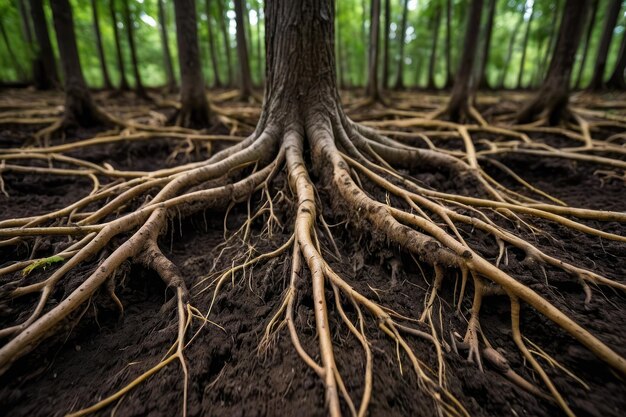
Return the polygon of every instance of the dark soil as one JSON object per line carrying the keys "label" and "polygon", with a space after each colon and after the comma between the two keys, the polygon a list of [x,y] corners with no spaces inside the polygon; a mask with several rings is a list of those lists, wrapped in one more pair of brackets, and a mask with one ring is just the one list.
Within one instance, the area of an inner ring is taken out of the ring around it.
{"label": "dark soil", "polygon": [[[84,309],[55,330],[54,334],[0,377],[0,416],[57,416],[89,406],[118,390],[161,360],[176,339],[176,310],[166,303],[173,295],[155,274],[130,263],[116,275],[117,293],[125,308],[122,319],[105,290],[97,294]],[[289,254],[240,273],[220,292],[210,319],[218,325],[206,325],[185,351],[189,367],[189,416],[325,416],[323,384],[296,354],[285,328],[267,352],[258,348],[266,326],[281,303],[288,280]],[[432,277],[432,270],[423,265],[424,278],[413,258],[355,228],[348,214],[332,211],[328,189],[319,189],[325,219],[330,225],[342,257],[340,261],[327,254],[333,268],[359,291],[403,315],[419,317]],[[626,407],[626,385],[609,368],[557,327],[527,307],[522,309],[522,333],[588,384],[589,390],[540,359],[562,394],[579,416],[619,416]],[[509,248],[507,271],[532,287],[625,357],[626,347],[624,296],[608,289],[595,289],[590,309],[585,307],[583,289],[570,277],[555,269],[530,269],[523,264],[523,254]],[[601,177],[592,165],[561,160],[517,155],[504,157],[500,160],[534,185],[574,206],[619,211],[626,211],[626,188],[623,181]],[[553,416],[563,414],[554,404],[527,394],[486,364],[484,374],[462,356],[446,353],[446,384],[473,416]],[[366,330],[374,357],[374,385],[370,416],[436,416],[432,401],[419,390],[407,357],[400,354],[400,368],[395,346],[368,316]],[[208,212],[180,220],[174,219],[159,245],[181,270],[189,289],[217,263],[216,270],[228,268],[242,253],[241,246],[228,247],[218,259],[224,240],[222,212]],[[626,251],[624,245],[574,232],[543,221],[534,221],[551,235],[534,235],[524,228],[517,232],[551,254],[622,282],[626,273]],[[3,173],[8,199],[0,194],[0,220],[46,212],[63,207],[90,192],[92,183],[83,179]],[[135,416],[172,416],[181,414],[183,399],[183,375],[180,365],[175,361],[98,415]],[[177,143],[163,139],[90,148],[71,155],[92,161],[137,170],[147,170],[181,163],[181,159],[165,162]],[[481,315],[482,329],[493,346],[501,349],[517,373],[542,386],[534,373],[525,366],[511,339],[509,299],[493,296],[485,301]],[[327,294],[336,347],[336,360],[347,388],[358,405],[363,388],[364,356],[360,345],[338,318],[331,290]],[[451,331],[464,335],[471,304],[471,284],[459,316],[454,312],[460,279],[454,271],[448,271],[439,301],[435,305],[439,329],[449,342]],[[296,323],[304,349],[319,360],[310,287],[304,282],[298,289]],[[472,186],[451,178],[444,172],[407,172],[429,187],[472,194]],[[292,208],[287,201],[279,207],[285,228],[270,240],[254,239],[258,254],[278,247],[290,237]],[[10,303],[0,301],[0,328],[8,325],[31,310],[36,299],[27,297]],[[14,147],[25,141],[37,127],[0,126],[0,147]],[[464,237],[488,259],[496,260],[498,250],[494,240],[468,228],[463,230]],[[95,258],[67,276],[52,299],[54,305],[98,264]],[[436,365],[433,346],[419,339],[407,338],[419,358],[430,367]],[[18,247],[0,247],[0,265],[29,256],[25,245]],[[247,218],[245,205],[235,208],[228,217],[228,230],[235,230]],[[192,291],[192,304],[205,313],[210,303],[212,291],[197,294],[199,287]],[[486,164],[489,174],[514,190],[524,192],[510,178]],[[615,223],[589,222],[604,230],[626,235],[626,226]],[[55,247],[44,239],[38,245],[37,256],[49,255]],[[403,268],[394,283],[391,278],[391,262],[401,260]],[[364,184],[369,193],[384,201],[385,195],[369,184]],[[94,132],[78,131],[64,140],[91,136]],[[273,185],[291,195],[281,176]],[[37,282],[50,271],[40,271],[27,278]],[[356,320],[356,312],[342,299],[347,315]],[[322,244],[331,249],[328,238],[320,231]],[[259,233],[263,225],[255,222],[253,237]],[[0,285],[14,277],[0,277]],[[188,335],[199,329],[197,323]]]}

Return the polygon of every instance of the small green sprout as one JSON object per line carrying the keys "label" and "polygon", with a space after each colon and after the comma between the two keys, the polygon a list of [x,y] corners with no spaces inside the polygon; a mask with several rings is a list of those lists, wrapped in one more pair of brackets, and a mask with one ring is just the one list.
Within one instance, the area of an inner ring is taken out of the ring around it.
{"label": "small green sprout", "polygon": [[58,255],[57,255],[37,260],[30,265],[26,267],[22,270],[22,276],[26,276],[30,274],[34,270],[38,268],[43,268],[44,270],[49,266],[56,263],[63,262],[64,258]]}

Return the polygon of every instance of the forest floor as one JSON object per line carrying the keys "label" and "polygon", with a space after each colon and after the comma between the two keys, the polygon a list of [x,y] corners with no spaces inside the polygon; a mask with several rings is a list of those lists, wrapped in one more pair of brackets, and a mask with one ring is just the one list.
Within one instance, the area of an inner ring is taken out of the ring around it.
{"label": "forest floor", "polygon": [[[130,264],[117,278],[122,284],[116,295],[125,307],[123,319],[106,291],[99,292],[81,311],[0,377],[0,416],[56,416],[87,407],[119,389],[163,358],[176,334],[176,315],[161,308],[171,295],[156,274]],[[279,305],[288,281],[289,263],[281,256],[237,275],[218,297],[209,323],[185,350],[189,368],[188,416],[324,416],[324,390],[321,380],[297,355],[285,329],[267,352],[257,349],[266,327]],[[354,241],[355,232],[345,227],[345,220],[327,211],[322,214],[332,229],[341,257],[332,259],[332,267],[362,293],[405,316],[415,317],[429,294],[429,282],[411,258],[392,249],[370,251],[369,241]],[[581,345],[529,307],[521,318],[524,334],[582,381],[578,381],[545,365],[561,393],[579,416],[619,416],[626,407],[626,384]],[[160,238],[161,249],[180,269],[199,311],[207,310],[211,292],[200,292],[194,283],[212,271],[221,271],[249,255],[245,246],[223,246],[225,230],[235,231],[248,217],[246,204],[237,205],[228,213],[210,212],[172,221],[167,234]],[[587,162],[520,154],[506,154],[496,157],[532,185],[572,206],[626,212],[626,179],[605,174],[601,167]],[[519,278],[556,305],[566,307],[567,314],[626,357],[626,305],[623,294],[604,288],[587,307],[580,286],[561,272],[548,270],[549,277],[521,267],[522,254],[510,249],[507,255]],[[488,365],[482,372],[462,354],[445,353],[447,385],[473,416],[553,416],[562,413],[554,404],[523,391]],[[370,416],[436,416],[431,400],[416,388],[414,374],[399,366],[396,350],[372,321],[366,328],[375,360]],[[117,168],[147,171],[203,159],[229,141],[193,142],[179,139],[155,138],[147,140],[131,140],[70,150],[64,154]],[[39,214],[64,207],[91,192],[90,178],[1,172],[7,197],[0,193],[0,220]],[[626,282],[626,251],[624,244],[591,236],[539,220],[550,234],[542,237],[520,227],[519,234],[543,249],[614,280]],[[61,112],[62,95],[13,90],[0,92],[0,149],[33,145],[32,135]],[[96,415],[137,416],[171,416],[181,414],[184,388],[178,363],[166,367]],[[502,346],[512,367],[526,379],[541,384],[516,351],[511,336],[508,300],[495,297],[485,304],[481,313],[482,329],[492,343]],[[392,113],[384,106],[365,106],[356,94],[346,94],[346,112],[355,122],[402,119],[402,111],[423,105],[434,108],[445,100],[445,95],[430,95],[421,101],[419,92],[389,96],[387,105],[400,110]],[[211,92],[225,124],[209,133],[243,138],[252,132],[261,105],[237,102],[228,91]],[[112,97],[100,92],[96,100],[117,116],[147,123],[162,124],[174,111],[161,102],[147,103],[129,95]],[[334,333],[336,359],[348,391],[362,393],[363,364],[359,343],[345,331]],[[443,286],[434,310],[442,327],[464,333],[471,299],[464,302],[460,315],[455,313],[458,276],[450,276],[450,285]],[[309,353],[318,351],[311,297],[303,294],[295,314],[303,346]],[[487,121],[528,98],[525,93],[491,94],[482,97],[477,106]],[[35,296],[0,304],[0,329],[31,311]],[[439,190],[471,193],[440,172],[409,173],[422,183]],[[498,245],[467,226],[461,233],[489,260],[498,257]],[[52,297],[53,304],[99,263],[96,258],[72,271]],[[0,267],[28,258],[32,246],[0,247]],[[80,130],[52,139],[51,146],[96,136],[101,130]],[[290,238],[290,230],[275,233],[272,240],[257,242],[256,252],[275,249]],[[487,163],[485,170],[510,189],[523,193],[523,186]],[[9,110],[19,104],[31,110],[29,124],[11,124]],[[573,141],[556,133],[532,132],[532,138],[556,146]],[[586,221],[598,229],[626,236],[626,225],[615,222]],[[434,348],[417,338],[410,344],[426,358],[433,360]],[[55,248],[43,238],[37,243],[36,256],[48,256]],[[463,143],[433,137],[434,144],[454,150]],[[416,134],[404,136],[419,146],[418,128],[388,127]],[[287,202],[277,209],[285,225],[292,212]],[[616,134],[609,128],[594,135],[599,140]],[[40,280],[47,272],[37,269],[27,279]],[[392,273],[392,263],[399,259],[403,266],[397,275]],[[595,104],[620,98],[595,96]],[[23,162],[30,165],[46,167],[46,160]],[[16,277],[0,276],[0,286]],[[284,186],[286,179],[279,177],[274,186]],[[263,224],[253,223],[253,235]],[[331,326],[338,315],[330,314]]]}

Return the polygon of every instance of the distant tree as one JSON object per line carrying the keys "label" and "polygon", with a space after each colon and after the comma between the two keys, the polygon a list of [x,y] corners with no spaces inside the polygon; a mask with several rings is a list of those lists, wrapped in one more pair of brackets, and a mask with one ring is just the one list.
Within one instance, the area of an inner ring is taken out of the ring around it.
{"label": "distant tree", "polygon": [[[537,7],[537,5],[534,1],[531,6],[531,11],[526,28],[523,41],[522,49],[522,53],[518,75],[517,82],[517,88],[522,88],[522,81],[524,73],[525,64],[528,46],[528,42],[530,37],[531,27],[535,14]],[[524,13],[525,15],[527,8],[527,4],[526,2]]]}
{"label": "distant tree", "polygon": [[407,27],[408,13],[408,0],[404,0],[401,23],[399,33],[398,39],[399,45],[399,54],[396,77],[394,85],[394,89],[398,90],[404,88],[404,55],[406,39],[405,39]]}
{"label": "distant tree", "polygon": [[481,56],[480,65],[478,71],[478,88],[484,89],[489,88],[486,69],[489,60],[489,56],[491,49],[491,44],[496,8],[496,0],[490,0],[487,21],[484,33],[483,45]]}
{"label": "distant tree", "polygon": [[210,123],[210,112],[205,90],[201,66],[197,30],[196,9],[195,0],[175,0],[174,4],[179,62],[181,74],[181,108],[177,117],[176,124],[185,127],[198,128],[207,127]]}
{"label": "distant tree", "polygon": [[597,90],[601,89],[605,86],[604,81],[604,76],[609,49],[613,35],[614,29],[616,25],[622,1],[620,0],[610,0],[606,12],[606,16],[594,67],[594,70],[591,81],[588,87],[591,90]]}
{"label": "distant tree", "polygon": [[377,101],[381,100],[379,85],[378,69],[380,17],[380,0],[371,0],[370,19],[370,34],[368,54],[368,76],[366,88],[366,96],[371,99]]}
{"label": "distant tree", "polygon": [[161,36],[166,77],[167,89],[170,93],[176,90],[176,82],[170,50],[167,29],[167,22],[163,0],[158,0],[158,11],[159,25]]}
{"label": "distant tree", "polygon": [[226,24],[227,20],[227,16],[225,13],[223,3],[224,0],[217,0],[218,12],[218,20],[222,34],[223,45],[224,47],[227,65],[227,85],[230,86],[232,85],[232,75],[233,71],[232,66],[231,52],[230,39]]}
{"label": "distant tree", "polygon": [[91,126],[104,123],[108,120],[95,104],[85,82],[80,63],[74,29],[74,24],[71,7],[68,0],[50,0],[53,16],[53,20],[63,69],[65,97],[64,115],[62,122],[63,127],[74,126]]}
{"label": "distant tree", "polygon": [[239,65],[240,87],[241,99],[248,100],[252,94],[252,84],[250,67],[249,62],[248,47],[246,39],[246,35],[244,11],[245,11],[243,0],[235,0],[236,29],[237,47]]}
{"label": "distant tree", "polygon": [[427,89],[436,89],[435,78],[434,76],[437,53],[437,47],[439,35],[439,31],[441,14],[441,9],[439,3],[435,7],[434,16],[433,14],[431,25],[433,29],[431,52],[429,62],[428,74]]}
{"label": "distant tree", "polygon": [[582,56],[577,75],[575,84],[576,88],[581,88],[581,82],[582,76],[587,58],[589,46],[593,31],[597,14],[598,4],[598,0],[593,0],[591,8],[591,15],[587,24],[587,29],[584,41]]}
{"label": "distant tree", "polygon": [[447,106],[446,111],[451,120],[458,121],[469,118],[469,106],[472,99],[474,86],[472,84],[472,77],[477,47],[483,0],[472,0],[471,3],[465,32],[464,37],[465,37],[463,50],[450,99]]}
{"label": "distant tree", "polygon": [[606,87],[610,89],[616,89],[625,90],[626,88],[625,74],[626,68],[626,34],[623,34],[618,59],[614,70],[611,76],[607,82]]}
{"label": "distant tree", "polygon": [[109,89],[109,90],[113,88],[107,67],[106,62],[102,40],[101,30],[100,30],[98,9],[96,0],[91,0],[91,4],[93,21],[93,26],[94,32],[96,36],[96,43],[98,51],[99,61],[103,78],[104,84],[105,89]]}
{"label": "distant tree", "polygon": [[384,0],[384,20],[385,24],[383,38],[383,65],[382,84],[382,88],[386,90],[389,86],[389,63],[390,55],[389,51],[390,45],[390,35],[391,17],[391,13],[390,0]]}
{"label": "distant tree", "polygon": [[148,98],[148,96],[142,81],[140,73],[134,34],[134,17],[131,13],[129,5],[129,0],[122,0],[123,6],[123,10],[124,26],[130,51],[133,73],[135,80],[135,92],[139,97]]}
{"label": "distant tree", "polygon": [[582,31],[579,29],[583,26],[590,0],[567,0],[564,9],[554,53],[547,74],[539,91],[535,96],[521,111],[517,117],[519,123],[526,123],[539,118],[544,118],[551,124],[556,124],[566,113],[569,98],[570,78],[576,54],[580,42]]}
{"label": "distant tree", "polygon": [[33,25],[36,42],[36,63],[34,67],[34,79],[36,88],[43,90],[54,88],[59,84],[58,74],[54,54],[50,40],[46,19],[43,7],[43,0],[30,0],[30,12]]}
{"label": "distant tree", "polygon": [[112,26],[114,37],[116,49],[116,54],[118,71],[120,78],[119,91],[127,91],[130,89],[125,70],[124,60],[121,47],[121,42],[119,33],[118,28],[118,21],[117,14],[115,6],[115,0],[109,0],[109,10],[111,18]]}
{"label": "distant tree", "polygon": [[524,13],[522,13],[519,18],[519,19],[514,28],[513,33],[508,44],[507,53],[497,86],[498,90],[504,88],[504,85],[506,77],[510,64],[514,49],[516,39],[519,32],[524,21]]}
{"label": "distant tree", "polygon": [[215,35],[213,31],[211,19],[212,13],[211,4],[211,0],[205,0],[205,11],[207,18],[207,30],[209,49],[209,53],[211,61],[214,78],[214,87],[220,87],[223,85],[219,74],[219,67],[218,63],[216,47],[215,42]]}
{"label": "distant tree", "polygon": [[445,41],[446,43],[445,50],[446,72],[446,79],[444,85],[445,88],[451,88],[453,84],[453,73],[451,56],[452,42],[451,40],[452,36],[451,30],[452,20],[452,0],[446,0],[446,37]]}

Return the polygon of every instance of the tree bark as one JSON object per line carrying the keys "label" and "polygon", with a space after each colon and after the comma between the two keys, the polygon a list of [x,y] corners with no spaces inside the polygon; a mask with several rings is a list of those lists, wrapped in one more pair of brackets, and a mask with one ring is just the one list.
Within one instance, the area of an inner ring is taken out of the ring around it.
{"label": "tree bark", "polygon": [[255,5],[255,10],[257,18],[256,29],[256,33],[257,37],[256,41],[256,45],[258,60],[258,70],[259,74],[258,75],[261,85],[265,84],[264,83],[264,71],[265,69],[263,63],[264,57],[262,45],[261,26],[261,18],[260,9],[257,2]]}
{"label": "tree bark", "polygon": [[247,43],[246,38],[245,21],[243,0],[235,0],[236,28],[237,48],[240,73],[240,92],[242,100],[248,100],[252,95],[252,84]]}
{"label": "tree bark", "polygon": [[406,30],[408,15],[408,0],[404,0],[404,3],[400,28],[400,32],[398,37],[399,43],[399,56],[397,69],[396,78],[394,85],[394,89],[398,90],[404,88],[404,82],[403,78],[404,60],[405,40]]}
{"label": "tree bark", "polygon": [[196,10],[195,0],[175,0],[174,5],[179,63],[181,74],[181,106],[176,123],[180,126],[194,128],[201,128],[209,126],[210,122],[209,106],[205,91],[201,65],[197,31]]}
{"label": "tree bark", "polygon": [[526,29],[523,42],[522,51],[521,63],[520,64],[517,82],[517,88],[521,88],[524,71],[526,57],[528,42],[530,34],[532,22],[535,14],[536,8],[535,4],[533,3],[531,12]]}
{"label": "tree bark", "polygon": [[216,49],[215,42],[214,33],[212,28],[211,15],[212,17],[211,6],[211,0],[205,0],[205,11],[207,18],[207,28],[209,44],[209,50],[212,66],[214,77],[214,87],[222,87],[222,82],[219,75],[219,68]]}
{"label": "tree bark", "polygon": [[130,90],[128,81],[126,77],[124,65],[124,61],[121,46],[121,42],[117,24],[118,24],[117,13],[115,7],[115,0],[109,0],[109,9],[111,17],[113,28],[114,37],[116,48],[117,65],[120,79],[119,91],[126,91]]}
{"label": "tree bark", "polygon": [[26,0],[17,0],[22,32],[29,51],[29,56],[32,57],[30,70],[29,79],[34,81],[34,77],[36,69],[38,65],[37,58],[36,54],[34,54],[34,46],[32,29],[30,21],[28,17],[28,13],[27,6],[24,2]]}
{"label": "tree bark", "polygon": [[366,88],[366,96],[375,101],[380,101],[381,99],[379,84],[378,68],[379,54],[380,5],[380,0],[372,0],[370,12],[370,35],[368,53],[368,76]]}
{"label": "tree bark", "polygon": [[232,75],[233,71],[232,67],[231,52],[230,39],[227,28],[226,23],[227,16],[226,16],[223,5],[223,0],[217,0],[218,11],[219,19],[218,19],[222,33],[223,44],[225,52],[227,64],[227,85],[232,87]]}
{"label": "tree bark", "polygon": [[51,44],[45,15],[43,7],[43,0],[30,0],[30,11],[34,29],[35,38],[37,42],[37,48],[33,74],[36,88],[41,90],[45,90],[58,87],[59,82],[55,58]]}
{"label": "tree bark", "polygon": [[129,6],[129,0],[122,0],[123,8],[124,26],[126,31],[127,39],[130,51],[133,71],[135,82],[135,91],[138,96],[144,98],[148,97],[142,82],[139,67],[134,36],[134,31],[133,27],[134,23],[134,18],[131,16],[131,12]]}
{"label": "tree bark", "polygon": [[385,23],[383,39],[383,65],[382,86],[383,90],[388,89],[389,85],[389,63],[390,33],[391,13],[390,0],[385,0],[384,7],[384,19]]}
{"label": "tree bark", "polygon": [[163,0],[158,0],[158,9],[159,25],[163,49],[163,53],[166,76],[167,90],[172,93],[176,88],[176,82],[170,50],[167,29],[167,22]]}
{"label": "tree bark", "polygon": [[615,68],[611,76],[607,82],[606,87],[610,89],[614,89],[625,90],[626,88],[625,74],[626,68],[626,34],[622,36],[622,40],[619,52],[618,60]]}
{"label": "tree bark", "polygon": [[580,29],[583,25],[590,0],[567,0],[565,6],[554,52],[547,75],[539,91],[535,97],[518,115],[517,120],[522,123],[527,123],[538,117],[545,117],[549,123],[556,124],[566,113],[569,97],[569,87],[572,69],[582,33]]}
{"label": "tree bark", "polygon": [[99,17],[98,13],[96,0],[91,0],[94,34],[95,32],[100,65],[103,78],[104,88],[109,90],[112,89],[112,85],[106,63],[99,22]]}
{"label": "tree bark", "polygon": [[490,0],[488,17],[484,37],[483,48],[481,56],[480,67],[478,73],[478,79],[479,81],[478,88],[482,89],[486,89],[490,88],[486,74],[486,70],[489,59],[494,20],[496,8],[496,0]]}
{"label": "tree bark", "polygon": [[432,21],[433,31],[431,51],[429,62],[428,77],[427,88],[432,90],[436,89],[436,86],[434,76],[436,60],[437,52],[437,46],[438,42],[441,12],[440,6],[436,4],[435,14]]}
{"label": "tree bark", "polygon": [[454,82],[453,79],[453,73],[451,55],[452,43],[451,36],[452,38],[451,30],[452,8],[452,0],[446,0],[446,48],[445,52],[446,68],[446,80],[444,86],[447,89],[451,88]]}
{"label": "tree bark", "polygon": [[516,39],[520,29],[523,23],[524,19],[522,14],[518,22],[515,27],[508,46],[507,53],[503,69],[501,73],[500,78],[498,82],[498,89],[503,89],[505,80],[513,53],[514,48]]}
{"label": "tree bark", "polygon": [[622,0],[611,0],[607,8],[605,21],[596,59],[592,79],[587,89],[594,90],[601,90],[604,86],[604,76],[609,49],[613,35],[614,30],[620,11]]}
{"label": "tree bark", "polygon": [[93,126],[103,122],[102,115],[95,104],[85,82],[81,67],[74,30],[74,25],[71,7],[68,0],[50,0],[53,15],[53,19],[62,65],[64,77],[65,101],[63,126]]}
{"label": "tree bark", "polygon": [[465,34],[465,38],[462,56],[452,92],[451,97],[446,110],[451,120],[458,121],[467,118],[469,113],[469,105],[473,95],[472,77],[477,47],[483,0],[472,0],[468,17]]}
{"label": "tree bark", "polygon": [[591,15],[589,20],[584,42],[582,59],[579,67],[575,84],[576,88],[581,88],[581,84],[582,76],[587,58],[589,46],[597,14],[598,4],[598,0],[594,0],[592,4]]}

